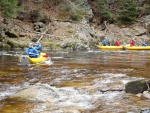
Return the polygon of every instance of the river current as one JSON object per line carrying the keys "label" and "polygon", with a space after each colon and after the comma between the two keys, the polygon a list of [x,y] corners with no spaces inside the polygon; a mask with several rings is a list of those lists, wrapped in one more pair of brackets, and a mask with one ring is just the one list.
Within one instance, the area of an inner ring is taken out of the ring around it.
{"label": "river current", "polygon": [[[142,108],[150,107],[150,100],[140,98],[133,94],[128,94],[124,92],[126,82],[142,79],[150,79],[150,51],[103,51],[99,50],[81,51],[54,51],[46,50],[45,52],[50,56],[53,63],[50,65],[33,65],[23,66],[18,64],[18,56],[22,53],[19,51],[1,51],[0,54],[0,113],[139,113]],[[30,99],[25,99],[17,98],[9,99],[10,96],[26,89],[28,90],[26,96],[39,90],[38,94],[33,94],[37,96],[28,98]]]}

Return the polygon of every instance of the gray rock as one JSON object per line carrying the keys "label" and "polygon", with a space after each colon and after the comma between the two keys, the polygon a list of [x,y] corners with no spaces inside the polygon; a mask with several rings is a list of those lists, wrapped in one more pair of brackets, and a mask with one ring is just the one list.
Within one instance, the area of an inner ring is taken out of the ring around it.
{"label": "gray rock", "polygon": [[37,25],[35,25],[34,28],[34,30],[37,29],[41,28]]}
{"label": "gray rock", "polygon": [[35,27],[42,28],[44,27],[44,23],[42,22],[37,22],[35,23],[34,24],[34,29]]}
{"label": "gray rock", "polygon": [[6,31],[5,34],[6,35],[9,37],[13,38],[17,38],[18,37],[16,33],[13,31]]}
{"label": "gray rock", "polygon": [[37,42],[38,40],[38,38],[33,38],[32,40],[33,42]]}
{"label": "gray rock", "polygon": [[40,28],[40,32],[44,33],[43,32],[47,29],[45,28]]}
{"label": "gray rock", "polygon": [[48,19],[47,18],[46,14],[43,12],[38,10],[34,10],[33,12],[32,10],[31,19],[33,23],[37,22],[41,22],[46,23]]}
{"label": "gray rock", "polygon": [[138,81],[134,81],[128,82],[125,86],[125,91],[126,93],[130,93],[134,94],[143,93],[144,90],[145,92],[148,88],[148,87],[145,80],[136,80]]}

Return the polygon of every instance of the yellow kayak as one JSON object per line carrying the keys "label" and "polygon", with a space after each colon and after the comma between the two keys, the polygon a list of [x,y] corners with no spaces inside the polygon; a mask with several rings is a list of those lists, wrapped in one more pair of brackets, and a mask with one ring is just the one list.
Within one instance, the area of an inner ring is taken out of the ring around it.
{"label": "yellow kayak", "polygon": [[125,46],[123,47],[127,50],[150,50],[150,46]]}
{"label": "yellow kayak", "polygon": [[32,58],[28,57],[29,60],[31,64],[34,64],[42,62],[46,60],[48,58],[46,58],[42,56],[41,56],[37,58]]}
{"label": "yellow kayak", "polygon": [[99,49],[106,50],[123,50],[125,48],[122,46],[98,46]]}
{"label": "yellow kayak", "polygon": [[49,59],[49,58],[45,53],[41,53],[39,57],[35,58],[32,58],[26,55],[21,55],[19,58],[19,62],[24,65],[29,64],[34,64],[41,63]]}

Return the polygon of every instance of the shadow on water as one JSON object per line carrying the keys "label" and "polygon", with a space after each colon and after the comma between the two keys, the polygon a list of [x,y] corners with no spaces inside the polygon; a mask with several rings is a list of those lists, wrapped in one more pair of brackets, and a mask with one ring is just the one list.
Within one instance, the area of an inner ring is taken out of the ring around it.
{"label": "shadow on water", "polygon": [[[136,97],[136,95],[127,94],[124,92],[124,88],[125,84],[129,81],[140,79],[145,79],[149,78],[150,70],[149,72],[150,62],[150,51],[133,51],[135,52],[127,51],[86,51],[82,52],[58,51],[50,51],[45,51],[50,55],[52,60],[53,64],[48,66],[44,65],[23,66],[17,65],[18,61],[18,55],[22,52],[17,52],[11,51],[0,54],[0,102],[0,112],[6,113],[15,112],[19,113],[26,112],[39,112],[43,113],[56,112],[89,112],[96,113],[125,112],[139,112],[140,109],[144,107],[149,107],[149,103],[150,101]],[[22,94],[26,91],[26,96],[29,95],[30,99],[23,96],[10,99],[10,96],[15,95],[15,93]],[[38,92],[35,95],[34,92]],[[52,91],[52,93],[49,92]]]}

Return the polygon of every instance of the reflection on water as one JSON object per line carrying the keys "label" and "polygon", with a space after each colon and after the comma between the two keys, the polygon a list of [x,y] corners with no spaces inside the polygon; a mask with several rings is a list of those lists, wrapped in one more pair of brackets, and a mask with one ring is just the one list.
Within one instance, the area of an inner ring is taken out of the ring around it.
{"label": "reflection on water", "polygon": [[[133,80],[142,79],[148,79],[150,72],[149,68],[150,66],[150,51],[100,51],[70,52],[66,51],[60,52],[46,52],[52,57],[53,64],[49,66],[44,65],[28,66],[21,66],[17,65],[18,58],[19,52],[15,52],[11,51],[11,52],[0,53],[0,102],[0,112],[5,113],[15,112],[18,113],[28,112],[35,113],[39,112],[42,113],[48,113],[52,112],[59,113],[65,112],[76,113],[85,113],[90,112],[94,113],[127,112],[138,112],[144,107],[149,107],[150,101],[141,99],[134,95],[124,93],[124,87],[126,83]],[[16,96],[18,98],[9,98],[16,93],[21,94],[21,98]]]}

